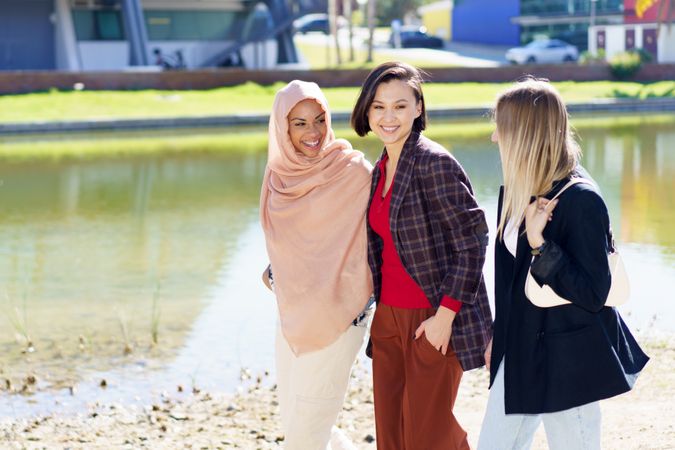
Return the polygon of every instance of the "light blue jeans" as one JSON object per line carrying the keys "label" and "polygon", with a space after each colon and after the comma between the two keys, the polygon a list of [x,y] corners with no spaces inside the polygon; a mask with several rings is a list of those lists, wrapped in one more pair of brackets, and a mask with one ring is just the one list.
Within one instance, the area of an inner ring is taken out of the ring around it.
{"label": "light blue jeans", "polygon": [[495,380],[490,390],[488,402],[478,442],[478,450],[514,450],[527,449],[531,447],[534,435],[541,422],[543,422],[550,450],[600,450],[601,416],[599,401],[555,413],[533,414],[505,414],[504,367],[503,359],[498,369]]}

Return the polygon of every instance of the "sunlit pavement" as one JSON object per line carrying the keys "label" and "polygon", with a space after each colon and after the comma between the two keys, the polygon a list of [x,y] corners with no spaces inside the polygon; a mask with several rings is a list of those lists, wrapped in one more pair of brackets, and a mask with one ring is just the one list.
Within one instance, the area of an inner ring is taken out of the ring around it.
{"label": "sunlit pavement", "polygon": [[[381,55],[385,55],[393,59],[401,58],[406,59],[435,61],[442,64],[469,67],[494,67],[507,64],[504,55],[508,47],[448,42],[443,50],[420,48],[395,49],[390,47],[387,41],[389,37],[389,30],[377,29],[374,36],[374,50]],[[305,34],[295,34],[296,43],[320,46],[334,46],[334,39],[330,36],[319,33],[309,33]],[[367,47],[368,32],[367,28],[355,28],[353,34],[354,49],[363,49]],[[343,29],[338,33],[339,45],[344,53],[349,47],[349,35],[347,30]]]}

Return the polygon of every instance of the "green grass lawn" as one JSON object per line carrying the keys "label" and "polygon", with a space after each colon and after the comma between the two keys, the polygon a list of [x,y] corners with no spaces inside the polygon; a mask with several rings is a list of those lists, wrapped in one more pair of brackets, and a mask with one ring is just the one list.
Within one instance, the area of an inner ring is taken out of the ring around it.
{"label": "green grass lawn", "polygon": [[[18,95],[0,96],[0,123],[43,121],[81,120],[127,118],[186,117],[251,113],[266,113],[270,111],[275,93],[284,83],[279,83],[269,86],[248,83],[241,85],[202,91],[161,91],[153,90],[131,91],[82,91],[62,92],[56,91]],[[596,82],[564,82],[554,83],[567,102],[582,102],[595,99],[633,97],[638,98],[675,96],[675,80],[648,84],[629,82],[600,81]],[[431,83],[424,86],[427,108],[441,107],[490,105],[500,91],[510,83]],[[324,89],[332,109],[336,111],[350,111],[358,94],[358,87]]]}

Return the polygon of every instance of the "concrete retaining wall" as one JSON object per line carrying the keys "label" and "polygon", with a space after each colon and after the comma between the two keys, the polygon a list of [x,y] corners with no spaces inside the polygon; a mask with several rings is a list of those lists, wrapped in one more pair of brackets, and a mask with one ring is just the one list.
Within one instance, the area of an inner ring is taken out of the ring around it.
{"label": "concrete retaining wall", "polygon": [[[0,94],[13,94],[52,90],[72,90],[75,84],[80,83],[88,90],[124,90],[157,89],[166,90],[207,89],[240,84],[250,81],[265,85],[299,79],[316,82],[323,87],[348,86],[360,86],[369,70],[256,71],[227,69],[194,71],[138,72],[0,72]],[[572,80],[577,81],[612,80],[609,67],[605,65],[579,66],[574,64],[557,65],[507,66],[492,68],[448,68],[426,69],[429,82],[508,82],[513,81],[526,74],[531,74],[554,81]],[[646,82],[669,80],[675,80],[675,64],[650,64],[644,66],[636,76],[635,81]]]}

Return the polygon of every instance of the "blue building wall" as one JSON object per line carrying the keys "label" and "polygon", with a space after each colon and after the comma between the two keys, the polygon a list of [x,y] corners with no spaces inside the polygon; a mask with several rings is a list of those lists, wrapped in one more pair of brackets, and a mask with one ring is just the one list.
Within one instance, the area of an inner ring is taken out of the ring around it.
{"label": "blue building wall", "polygon": [[520,0],[463,0],[455,3],[452,14],[452,41],[504,45],[520,45],[520,31],[519,26],[511,23],[511,18],[520,15]]}
{"label": "blue building wall", "polygon": [[54,44],[54,24],[49,20],[54,10],[53,0],[0,0],[0,70],[43,70],[54,69],[55,65]]}

